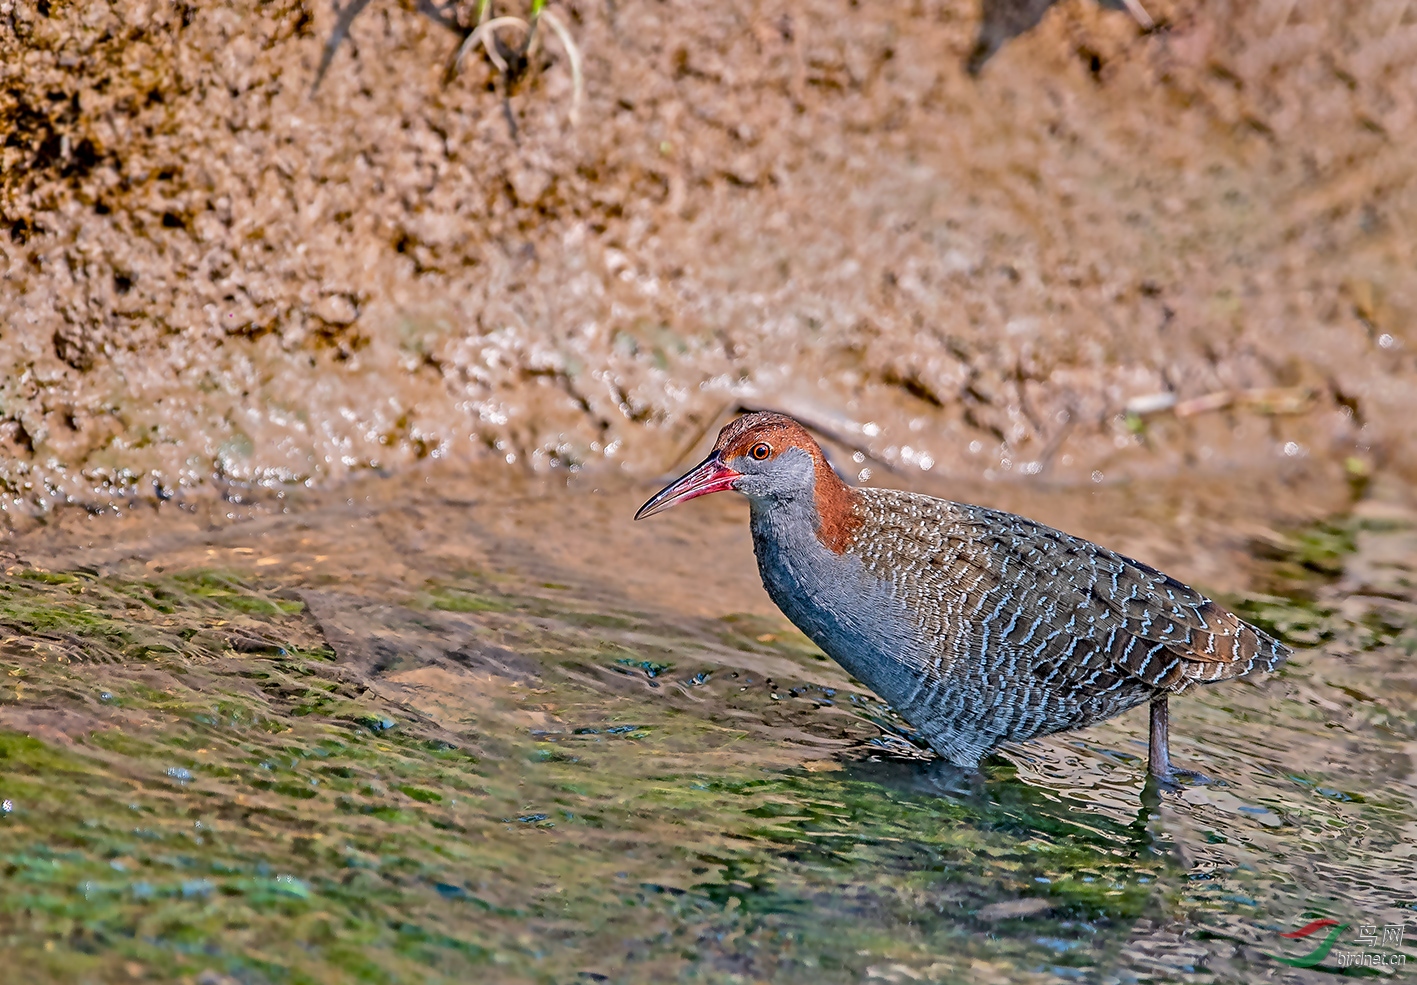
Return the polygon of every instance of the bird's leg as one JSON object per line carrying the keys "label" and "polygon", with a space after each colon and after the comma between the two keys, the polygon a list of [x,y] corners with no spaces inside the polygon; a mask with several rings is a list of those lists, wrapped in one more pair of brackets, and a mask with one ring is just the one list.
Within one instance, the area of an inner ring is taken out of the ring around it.
{"label": "bird's leg", "polygon": [[1167,697],[1163,696],[1152,701],[1150,705],[1150,731],[1148,765],[1148,774],[1155,778],[1160,789],[1174,791],[1180,789],[1179,779],[1185,778],[1189,784],[1206,785],[1217,782],[1196,771],[1172,768],[1169,756],[1169,710]]}
{"label": "bird's leg", "polygon": [[1148,772],[1164,785],[1170,783],[1172,774],[1169,757],[1169,713],[1167,697],[1163,696],[1152,701],[1150,705],[1150,731],[1148,765]]}

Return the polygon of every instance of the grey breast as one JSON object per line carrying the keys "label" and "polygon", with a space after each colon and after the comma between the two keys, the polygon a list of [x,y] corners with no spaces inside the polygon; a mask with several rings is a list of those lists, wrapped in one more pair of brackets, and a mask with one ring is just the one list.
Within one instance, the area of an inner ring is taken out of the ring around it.
{"label": "grey breast", "polygon": [[817,537],[815,508],[809,503],[777,501],[753,506],[752,527],[756,555],[764,587],[777,606],[801,630],[852,675],[894,706],[916,691],[926,648],[918,625],[890,585],[853,554],[836,555],[825,547]]}

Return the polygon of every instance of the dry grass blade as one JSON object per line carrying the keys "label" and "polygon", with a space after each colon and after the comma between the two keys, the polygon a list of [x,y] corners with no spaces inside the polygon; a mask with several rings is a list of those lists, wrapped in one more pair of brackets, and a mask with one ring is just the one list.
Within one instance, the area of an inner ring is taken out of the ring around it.
{"label": "dry grass blade", "polygon": [[567,54],[571,67],[573,86],[572,105],[569,114],[569,119],[572,126],[577,125],[579,118],[579,110],[583,95],[583,81],[582,58],[578,47],[573,40],[568,30],[559,18],[549,10],[542,9],[539,17],[545,20],[556,34]]}
{"label": "dry grass blade", "polygon": [[465,56],[481,42],[490,59],[499,72],[506,74],[508,65],[491,41],[492,32],[500,27],[511,26],[518,26],[527,32],[531,31],[528,22],[520,18],[507,16],[489,18],[483,21],[470,33],[457,52],[453,64],[453,75],[459,70]]}
{"label": "dry grass blade", "polygon": [[1127,10],[1144,30],[1150,31],[1156,26],[1154,20],[1143,7],[1139,0],[1122,0]]}
{"label": "dry grass blade", "polygon": [[1239,406],[1264,415],[1291,415],[1304,413],[1313,407],[1318,395],[1310,388],[1302,387],[1276,387],[1254,388],[1236,391],[1219,391],[1175,403],[1172,410],[1176,417],[1184,418],[1203,413]]}

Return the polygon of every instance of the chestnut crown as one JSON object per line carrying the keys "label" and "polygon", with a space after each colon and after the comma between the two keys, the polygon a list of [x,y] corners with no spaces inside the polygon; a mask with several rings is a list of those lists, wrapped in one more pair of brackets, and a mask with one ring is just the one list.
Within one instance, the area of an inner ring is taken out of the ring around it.
{"label": "chestnut crown", "polygon": [[818,535],[832,550],[840,550],[855,528],[851,508],[855,494],[830,467],[819,444],[799,422],[783,414],[765,411],[746,414],[732,421],[722,429],[709,456],[695,468],[653,496],[636,515],[636,519],[647,517],[693,498],[729,489],[742,493],[764,509],[791,501],[810,502],[817,514]]}

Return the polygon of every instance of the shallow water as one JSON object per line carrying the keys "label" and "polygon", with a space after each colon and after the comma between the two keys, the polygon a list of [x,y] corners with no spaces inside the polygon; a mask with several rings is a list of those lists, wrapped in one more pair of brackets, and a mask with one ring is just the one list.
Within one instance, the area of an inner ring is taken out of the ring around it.
{"label": "shallow water", "polygon": [[[1316,980],[1353,952],[1403,954],[1380,936],[1417,906],[1412,750],[1417,730],[1417,520],[1399,508],[1361,501],[1351,515],[1289,535],[1265,534],[1261,558],[1225,565],[1273,515],[1242,516],[1154,490],[1050,491],[1046,518],[1146,557],[1194,554],[1175,573],[1227,572],[1206,584],[1302,649],[1270,679],[1211,688],[1173,703],[1173,755],[1216,781],[1162,796],[1144,787],[1145,711],[1072,735],[1005,749],[976,781],[949,775],[912,743],[910,729],[779,617],[758,588],[740,505],[720,496],[643,525],[627,522],[645,489],[556,488],[497,477],[427,473],[283,503],[128,517],[64,517],[17,540],[0,593],[2,776],[0,950],[30,980],[653,982],[1178,981]],[[1303,957],[1324,935],[1288,941],[1278,935],[1319,917],[1347,923],[1320,969],[1291,969],[1271,956]],[[1003,505],[1028,506],[1024,492],[1002,489]],[[1360,943],[1361,926],[1379,927],[1374,945]]]}

